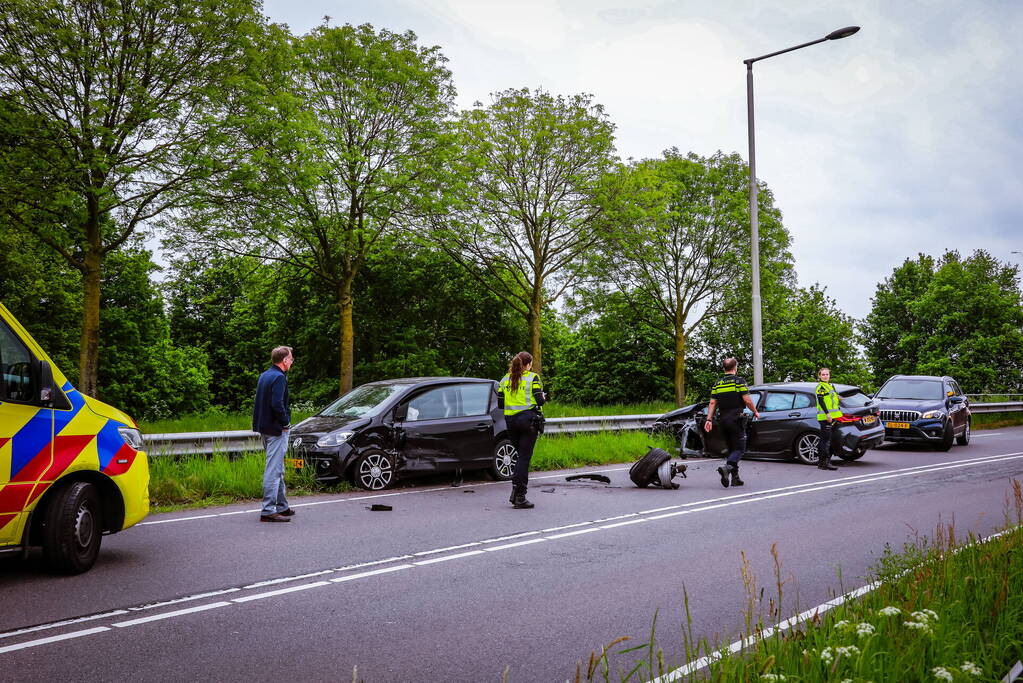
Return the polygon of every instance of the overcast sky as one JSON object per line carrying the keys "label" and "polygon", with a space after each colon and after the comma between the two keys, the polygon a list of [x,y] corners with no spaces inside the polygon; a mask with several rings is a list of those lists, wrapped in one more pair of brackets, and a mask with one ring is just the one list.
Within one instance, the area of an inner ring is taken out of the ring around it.
{"label": "overcast sky", "polygon": [[897,0],[797,2],[616,0],[265,0],[264,11],[272,21],[287,23],[295,34],[306,33],[329,14],[332,25],[367,23],[394,31],[413,30],[424,45],[438,45],[448,59],[462,109],[507,88],[542,88],[556,94],[590,93],[616,124],[617,149],[621,158],[655,158],[669,146],[707,156],[719,150],[748,157],[745,60],[814,40],[848,24],[862,26],[858,34],[755,63],[757,177],[771,188],[790,234],[800,285],[821,284],[849,316],[865,317],[877,283],[907,258],[957,249],[965,255],[980,247],[1009,262],[1021,263],[1023,224],[1023,99],[1023,1]]}

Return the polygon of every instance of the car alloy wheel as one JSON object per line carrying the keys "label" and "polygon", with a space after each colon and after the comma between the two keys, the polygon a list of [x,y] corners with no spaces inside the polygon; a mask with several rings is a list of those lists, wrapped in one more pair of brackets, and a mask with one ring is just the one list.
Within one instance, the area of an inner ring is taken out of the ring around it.
{"label": "car alloy wheel", "polygon": [[799,461],[805,464],[812,465],[818,464],[819,460],[819,452],[820,438],[819,434],[811,432],[806,432],[799,436],[794,445],[794,454]]}
{"label": "car alloy wheel", "polygon": [[383,490],[391,487],[395,480],[395,471],[393,457],[383,451],[373,450],[360,455],[356,463],[355,470],[354,483],[359,487],[366,490]]}
{"label": "car alloy wheel", "polygon": [[494,450],[493,461],[490,470],[490,474],[496,479],[500,481],[506,481],[511,479],[514,473],[517,459],[517,452],[515,448],[509,440],[501,439],[497,444]]}

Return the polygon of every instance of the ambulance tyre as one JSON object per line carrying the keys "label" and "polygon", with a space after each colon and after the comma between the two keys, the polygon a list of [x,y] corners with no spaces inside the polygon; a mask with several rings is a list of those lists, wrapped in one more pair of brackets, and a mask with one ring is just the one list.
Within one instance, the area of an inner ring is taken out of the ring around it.
{"label": "ambulance tyre", "polygon": [[97,490],[91,483],[78,481],[70,484],[55,492],[44,513],[43,542],[43,553],[45,562],[52,571],[63,574],[77,574],[90,570],[97,557],[100,549],[103,527]]}

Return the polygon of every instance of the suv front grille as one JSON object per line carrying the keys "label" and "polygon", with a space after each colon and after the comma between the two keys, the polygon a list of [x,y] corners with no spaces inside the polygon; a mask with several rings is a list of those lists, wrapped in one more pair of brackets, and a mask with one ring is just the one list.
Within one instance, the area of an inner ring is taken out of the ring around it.
{"label": "suv front grille", "polygon": [[912,422],[918,420],[920,417],[920,412],[907,410],[880,410],[880,417],[883,421],[906,422]]}

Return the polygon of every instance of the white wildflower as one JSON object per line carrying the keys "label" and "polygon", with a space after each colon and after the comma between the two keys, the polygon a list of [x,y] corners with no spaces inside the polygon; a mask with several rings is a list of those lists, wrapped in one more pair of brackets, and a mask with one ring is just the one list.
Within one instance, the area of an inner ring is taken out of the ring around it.
{"label": "white wildflower", "polygon": [[953,674],[943,667],[936,667],[931,670],[936,679],[947,681],[953,681]]}
{"label": "white wildflower", "polygon": [[835,648],[836,652],[840,655],[846,657],[852,657],[860,654],[860,650],[854,645],[847,646],[842,646]]}
{"label": "white wildflower", "polygon": [[938,621],[938,616],[934,611],[927,609],[914,612],[910,615],[914,619],[921,622],[928,623],[931,621]]}
{"label": "white wildflower", "polygon": [[923,631],[926,634],[931,634],[932,630],[929,624],[925,622],[920,622],[908,621],[903,623],[905,626],[911,629]]}
{"label": "white wildflower", "polygon": [[887,616],[895,616],[901,614],[901,610],[897,607],[893,606],[887,606],[878,611],[880,615]]}
{"label": "white wildflower", "polygon": [[867,622],[862,622],[857,624],[856,628],[857,636],[862,637],[872,635],[875,631],[875,627],[871,624]]}
{"label": "white wildflower", "polygon": [[845,620],[842,620],[835,623],[835,629],[840,630],[846,628],[850,626],[850,622],[849,622]]}
{"label": "white wildflower", "polygon": [[821,660],[827,664],[831,664],[834,660],[834,654],[831,647],[827,647],[822,650],[820,654]]}
{"label": "white wildflower", "polygon": [[840,682],[843,683],[853,683],[853,679],[844,679]]}
{"label": "white wildflower", "polygon": [[973,663],[969,661],[965,661],[960,668],[963,672],[974,676],[978,676],[982,675],[982,670]]}
{"label": "white wildflower", "polygon": [[765,673],[760,676],[761,681],[776,682],[785,681],[786,677],[782,674]]}

